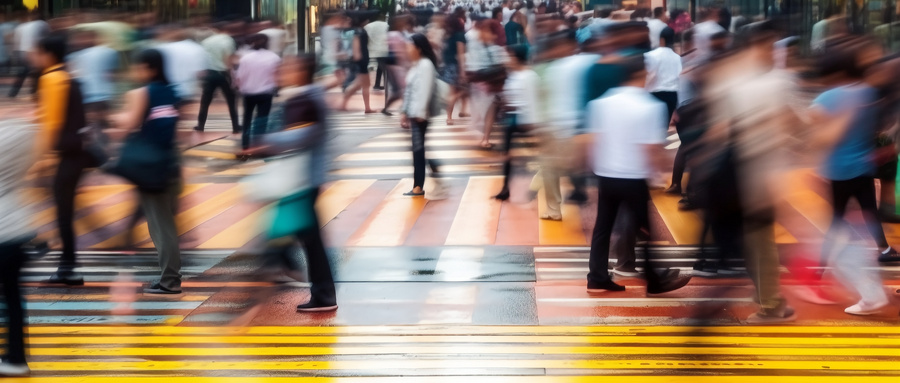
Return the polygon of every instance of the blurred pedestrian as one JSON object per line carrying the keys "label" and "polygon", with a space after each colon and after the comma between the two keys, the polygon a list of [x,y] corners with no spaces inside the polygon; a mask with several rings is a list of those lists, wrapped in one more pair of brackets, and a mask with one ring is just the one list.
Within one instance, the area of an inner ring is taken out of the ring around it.
{"label": "blurred pedestrian", "polygon": [[402,128],[411,130],[414,171],[413,189],[403,195],[410,196],[425,196],[424,188],[426,165],[430,166],[435,182],[434,198],[442,198],[444,191],[443,185],[439,178],[435,178],[439,175],[438,163],[433,159],[426,161],[426,149],[425,140],[430,118],[437,114],[434,109],[437,87],[436,57],[427,38],[421,34],[416,34],[411,37],[408,53],[408,58],[413,64],[406,78],[406,89],[403,100],[401,123]]}
{"label": "blurred pedestrian", "polygon": [[87,115],[88,122],[102,128],[107,127],[109,111],[111,107],[110,103],[115,95],[115,81],[114,76],[119,63],[119,56],[117,51],[107,46],[98,43],[96,31],[84,30],[75,33],[73,37],[80,50],[70,53],[67,57],[67,64],[74,78],[79,80],[83,96],[83,100]]}
{"label": "blurred pedestrian", "polygon": [[378,66],[376,70],[375,83],[372,90],[384,90],[389,87],[389,72],[387,69],[387,62],[389,55],[387,36],[389,28],[388,23],[384,21],[385,15],[380,13],[376,20],[366,25],[365,29],[369,38],[368,45],[368,49],[372,58],[376,60]]}
{"label": "blurred pedestrian", "polygon": [[15,55],[20,66],[19,72],[13,85],[9,93],[9,98],[16,98],[26,79],[30,77],[33,81],[32,94],[36,94],[38,87],[38,78],[40,75],[40,69],[35,67],[34,58],[40,41],[50,33],[50,27],[43,19],[38,12],[30,12],[27,17],[27,21],[17,26],[13,32],[13,36],[15,47]]}
{"label": "blurred pedestrian", "polygon": [[452,118],[456,103],[461,101],[459,118],[469,117],[466,111],[468,97],[465,82],[465,73],[460,69],[465,67],[466,43],[465,31],[463,21],[465,12],[461,7],[457,7],[453,15],[446,20],[446,35],[447,39],[444,45],[442,65],[440,69],[440,79],[449,84],[452,89],[447,101],[447,125],[454,125]]}
{"label": "blurred pedestrian", "polygon": [[391,25],[391,30],[388,34],[388,43],[390,52],[388,64],[386,69],[390,72],[389,77],[393,80],[386,92],[386,102],[381,114],[392,116],[388,109],[396,102],[402,99],[406,86],[406,77],[411,65],[408,55],[408,45],[410,33],[412,26],[412,18],[406,15],[401,15],[394,18]]}
{"label": "blurred pedestrian", "polygon": [[[508,121],[504,134],[504,160],[503,173],[504,179],[502,189],[494,198],[503,201],[508,200],[510,196],[509,185],[512,169],[511,147],[514,135],[518,133],[528,132],[541,123],[539,114],[540,106],[539,94],[540,90],[540,78],[528,65],[528,47],[524,45],[516,45],[507,47],[511,57],[507,63],[509,74],[505,82],[502,95],[505,113]],[[561,221],[561,215],[547,215],[546,219]],[[516,18],[521,13],[517,13],[512,17]],[[511,21],[507,26],[515,22]]]}
{"label": "blurred pedestrian", "polygon": [[170,83],[167,77],[164,55],[154,48],[140,52],[135,59],[132,70],[134,80],[143,86],[129,92],[124,96],[125,102],[122,112],[114,117],[117,127],[131,133],[124,143],[118,166],[128,166],[141,177],[151,177],[162,181],[157,185],[155,181],[152,188],[143,182],[135,182],[138,190],[141,209],[146,216],[151,239],[156,247],[161,271],[161,278],[143,290],[148,294],[181,294],[181,258],[175,218],[177,203],[182,187],[179,156],[176,139],[176,131],[179,114],[178,108],[179,102],[175,85]]}
{"label": "blurred pedestrian", "polygon": [[264,133],[264,129],[267,125],[267,118],[271,110],[273,98],[277,89],[277,72],[282,60],[277,54],[268,50],[268,39],[266,35],[259,34],[252,37],[251,46],[252,50],[241,58],[236,75],[236,80],[244,101],[242,148],[245,150],[249,148],[255,135]]}
{"label": "blurred pedestrian", "polygon": [[674,35],[670,33],[663,34],[658,43],[658,47],[651,51],[644,54],[647,70],[647,90],[655,97],[666,104],[668,117],[665,129],[667,129],[678,103],[679,77],[682,71],[682,66],[681,57],[670,48]]}
{"label": "blurred pedestrian", "polygon": [[501,91],[507,75],[505,65],[507,56],[503,48],[497,44],[498,39],[492,26],[500,24],[496,19],[478,21],[467,44],[466,69],[466,77],[471,85],[470,89],[471,103],[473,108],[471,125],[473,129],[482,129],[482,140],[480,144],[483,149],[489,149],[493,147],[490,141],[490,137],[497,113],[498,95]]}
{"label": "blurred pedestrian", "polygon": [[356,73],[355,79],[345,91],[340,110],[345,112],[350,99],[357,91],[361,91],[364,105],[364,113],[369,114],[378,112],[370,108],[370,87],[371,79],[369,73],[368,67],[370,59],[370,54],[368,46],[369,38],[365,28],[369,22],[369,15],[358,15],[353,29],[355,30],[352,42],[352,54],[351,65],[353,65]]}
{"label": "blurred pedestrian", "polygon": [[238,115],[236,103],[236,99],[232,77],[232,60],[237,48],[234,38],[223,31],[224,26],[218,24],[212,26],[213,35],[203,40],[201,44],[207,54],[207,67],[202,80],[202,90],[200,106],[198,113],[198,124],[193,130],[203,132],[208,116],[208,111],[216,90],[221,90],[227,105],[232,127],[232,134],[239,134],[242,128],[238,123]]}
{"label": "blurred pedestrian", "polygon": [[33,142],[36,128],[25,119],[7,118],[0,121],[0,135],[4,146],[0,153],[4,165],[0,171],[0,283],[3,287],[3,297],[5,305],[4,318],[7,325],[6,342],[6,352],[0,365],[0,377],[18,377],[30,375],[30,369],[27,364],[24,334],[25,326],[25,303],[21,292],[20,281],[21,270],[28,257],[22,250],[23,245],[35,236],[35,230],[28,225],[32,218],[33,211],[24,194],[27,184],[25,175],[34,162]]}
{"label": "blurred pedestrian", "polygon": [[170,27],[162,32],[162,39],[167,42],[158,46],[157,50],[165,56],[166,76],[175,88],[178,96],[183,104],[194,101],[198,89],[201,76],[208,68],[207,55],[203,47],[189,37],[186,31],[176,27]]}

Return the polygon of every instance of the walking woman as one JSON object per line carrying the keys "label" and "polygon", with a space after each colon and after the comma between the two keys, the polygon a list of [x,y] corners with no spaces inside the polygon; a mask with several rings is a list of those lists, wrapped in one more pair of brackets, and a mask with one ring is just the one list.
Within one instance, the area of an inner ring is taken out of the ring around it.
{"label": "walking woman", "polygon": [[[528,47],[524,45],[509,46],[510,58],[508,64],[509,76],[506,80],[503,91],[503,96],[509,119],[504,136],[504,144],[505,158],[503,171],[504,175],[503,189],[493,198],[503,201],[509,199],[509,182],[512,164],[510,155],[513,135],[518,132],[528,131],[538,122],[540,77],[532,69],[527,66],[528,52]],[[555,213],[551,216],[541,218],[560,221],[562,216]]]}
{"label": "walking woman", "polygon": [[356,76],[352,83],[345,91],[342,105],[340,110],[346,111],[349,100],[357,91],[361,90],[366,114],[378,113],[370,107],[370,96],[371,80],[369,75],[368,66],[370,58],[368,48],[369,37],[364,27],[368,24],[369,20],[367,15],[361,15],[359,20],[355,23],[356,32],[352,43],[352,63],[355,67]]}
{"label": "walking woman", "polygon": [[[427,38],[420,33],[412,36],[408,51],[408,57],[412,65],[406,79],[406,88],[403,100],[401,126],[405,129],[410,129],[412,134],[412,145],[414,169],[414,180],[413,189],[403,195],[410,196],[425,196],[424,188],[426,159],[425,152],[425,137],[428,124],[428,119],[432,114],[432,105],[436,88],[436,71],[435,67],[436,57]],[[429,160],[427,164],[431,167],[433,175],[438,175],[438,163],[434,160]],[[444,192],[441,183],[437,183],[434,195],[439,196]]]}
{"label": "walking woman", "polygon": [[451,85],[451,93],[447,101],[447,125],[453,125],[452,117],[455,105],[457,101],[462,101],[461,110],[459,114],[460,118],[469,116],[465,113],[466,107],[466,103],[468,95],[464,87],[465,79],[460,69],[465,67],[466,42],[464,20],[465,22],[465,12],[462,7],[457,7],[453,15],[446,19],[446,35],[447,39],[443,51],[443,65],[440,72],[441,79]]}
{"label": "walking woman", "polygon": [[[262,133],[256,130],[266,126],[267,118],[271,110],[273,99],[277,89],[277,72],[282,60],[277,54],[268,50],[269,37],[263,34],[259,34],[251,37],[251,45],[252,51],[241,58],[237,71],[237,81],[244,100],[244,110],[242,144],[244,150],[248,149],[253,136]],[[256,119],[253,118],[254,111],[257,107]]]}
{"label": "walking woman", "polygon": [[390,106],[401,99],[406,87],[405,80],[411,65],[407,56],[409,37],[411,34],[413,19],[407,15],[399,15],[392,20],[391,27],[387,38],[391,58],[387,67],[388,72],[388,77],[392,79],[391,87],[386,93],[387,97],[384,108],[382,110],[382,115],[393,116],[389,110]]}
{"label": "walking woman", "polygon": [[126,93],[123,111],[112,118],[117,127],[131,133],[123,146],[122,153],[114,171],[135,183],[138,189],[140,204],[147,220],[151,239],[156,247],[162,272],[160,280],[151,284],[144,292],[150,294],[181,294],[181,263],[178,236],[175,223],[175,214],[179,195],[182,189],[180,163],[175,136],[179,113],[176,107],[180,101],[165,74],[162,54],[158,50],[150,49],[138,54],[133,65],[134,80],[144,86]]}

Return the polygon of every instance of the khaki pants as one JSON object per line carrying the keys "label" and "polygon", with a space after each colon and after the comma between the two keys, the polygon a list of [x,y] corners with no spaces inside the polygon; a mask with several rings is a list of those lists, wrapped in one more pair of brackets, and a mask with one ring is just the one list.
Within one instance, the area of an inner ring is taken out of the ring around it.
{"label": "khaki pants", "polygon": [[161,271],[160,286],[170,290],[181,290],[181,276],[180,272],[181,264],[178,234],[175,221],[175,214],[179,197],[182,187],[180,180],[173,182],[168,189],[160,193],[152,193],[140,192],[140,202],[148,223],[150,237],[157,250]]}

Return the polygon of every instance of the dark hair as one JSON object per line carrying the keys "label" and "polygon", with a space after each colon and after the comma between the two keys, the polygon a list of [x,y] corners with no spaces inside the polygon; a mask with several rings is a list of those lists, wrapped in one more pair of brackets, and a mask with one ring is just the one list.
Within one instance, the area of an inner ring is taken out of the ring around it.
{"label": "dark hair", "polygon": [[508,47],[507,49],[510,53],[512,58],[513,57],[519,62],[523,64],[527,63],[528,59],[528,55],[529,51],[527,46],[523,44],[517,44]]}
{"label": "dark hair", "polygon": [[608,18],[612,15],[613,11],[613,9],[611,8],[603,8],[598,11],[598,16],[601,18]]}
{"label": "dark hair", "polygon": [[250,42],[251,48],[254,50],[258,50],[267,49],[269,42],[269,37],[264,34],[257,34],[252,36]]}
{"label": "dark hair", "polygon": [[503,9],[502,7],[496,7],[492,9],[492,18],[495,19],[496,19],[498,15],[502,15]]}
{"label": "dark hair", "polygon": [[530,0],[527,0],[525,4],[526,4],[526,9],[533,9],[535,6],[534,1]]}
{"label": "dark hair", "polygon": [[629,56],[623,59],[619,64],[622,68],[624,73],[624,78],[633,79],[640,74],[646,70],[645,62],[643,55],[632,55],[634,56]]}
{"label": "dark hair", "polygon": [[55,33],[41,39],[38,45],[39,49],[47,53],[54,58],[56,64],[63,63],[67,52],[67,42],[66,35]]}
{"label": "dark hair", "polygon": [[660,18],[665,14],[665,9],[662,7],[657,7],[653,9],[653,18],[659,19]]}
{"label": "dark hair", "polygon": [[417,33],[411,37],[411,41],[416,48],[420,52],[422,56],[428,59],[437,67],[437,58],[429,41],[426,36]]}
{"label": "dark hair", "polygon": [[162,54],[159,50],[150,48],[140,51],[136,56],[134,60],[134,65],[146,65],[148,69],[152,70],[156,72],[154,76],[151,80],[151,82],[160,82],[164,84],[169,84],[169,81],[166,75],[164,65],[164,58]]}
{"label": "dark hair", "polygon": [[672,48],[675,40],[675,35],[674,30],[670,27],[666,26],[660,33],[660,39],[664,41],[664,45],[667,47]]}

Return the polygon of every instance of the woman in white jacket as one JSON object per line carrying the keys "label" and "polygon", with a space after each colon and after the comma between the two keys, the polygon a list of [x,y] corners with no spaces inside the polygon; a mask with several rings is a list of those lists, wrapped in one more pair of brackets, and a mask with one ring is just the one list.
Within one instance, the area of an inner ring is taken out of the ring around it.
{"label": "woman in white jacket", "polygon": [[[411,36],[408,52],[408,58],[412,65],[406,78],[406,86],[403,101],[401,126],[405,129],[411,129],[414,170],[414,182],[412,190],[404,194],[408,196],[425,196],[424,188],[426,159],[425,154],[425,136],[428,125],[428,120],[432,115],[432,104],[436,87],[436,56],[428,39],[422,33]],[[427,164],[431,167],[433,176],[438,173],[438,163],[434,160],[429,160]]]}

